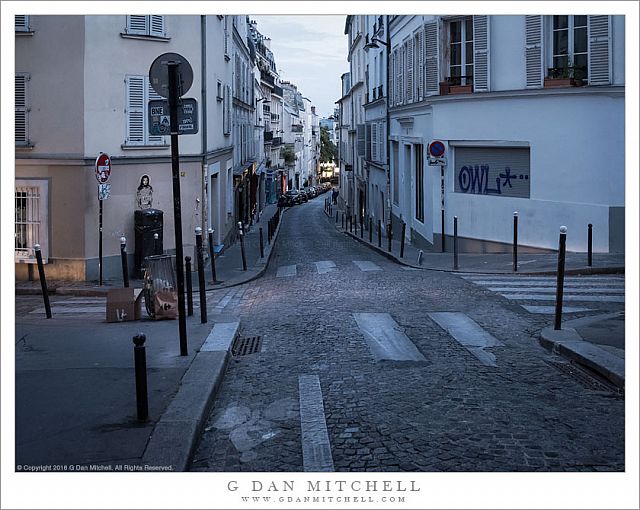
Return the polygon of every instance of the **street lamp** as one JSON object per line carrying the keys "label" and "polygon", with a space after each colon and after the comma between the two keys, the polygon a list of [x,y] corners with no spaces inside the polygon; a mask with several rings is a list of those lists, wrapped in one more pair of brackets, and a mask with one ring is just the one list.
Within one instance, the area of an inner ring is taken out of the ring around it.
{"label": "street lamp", "polygon": [[364,50],[367,51],[371,49],[379,48],[378,43],[379,43],[389,48],[389,44],[379,39],[374,37],[364,46]]}

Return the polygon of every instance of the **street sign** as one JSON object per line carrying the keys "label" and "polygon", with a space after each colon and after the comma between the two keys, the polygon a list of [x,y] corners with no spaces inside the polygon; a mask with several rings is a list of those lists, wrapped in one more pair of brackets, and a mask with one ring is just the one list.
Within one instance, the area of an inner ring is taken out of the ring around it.
{"label": "street sign", "polygon": [[107,184],[99,184],[98,189],[98,196],[99,200],[105,200],[109,198],[110,196],[111,184],[109,183],[105,183]]}
{"label": "street sign", "polygon": [[168,63],[173,62],[178,63],[178,96],[181,97],[189,90],[193,82],[193,71],[191,66],[187,59],[181,55],[176,53],[164,53],[156,58],[149,69],[149,77],[151,85],[155,92],[161,96],[167,98],[169,97],[169,86]]}
{"label": "street sign", "polygon": [[447,162],[446,158],[442,157],[431,157],[431,155],[428,159],[428,165],[433,166],[446,166]]}
{"label": "street sign", "polygon": [[101,153],[96,160],[95,167],[95,175],[97,180],[99,184],[103,184],[109,181],[111,170],[111,161],[109,156],[105,153]]}
{"label": "street sign", "polygon": [[435,158],[439,158],[444,155],[445,150],[445,146],[443,142],[439,140],[435,140],[430,143],[428,147],[429,152],[430,156]]}
{"label": "street sign", "polygon": [[[170,122],[169,101],[165,99],[163,100],[150,100],[148,105],[149,119],[148,125],[150,135],[170,135]],[[177,113],[178,121],[178,135],[194,134],[198,133],[198,112],[196,99],[190,98],[184,98],[179,101]]]}

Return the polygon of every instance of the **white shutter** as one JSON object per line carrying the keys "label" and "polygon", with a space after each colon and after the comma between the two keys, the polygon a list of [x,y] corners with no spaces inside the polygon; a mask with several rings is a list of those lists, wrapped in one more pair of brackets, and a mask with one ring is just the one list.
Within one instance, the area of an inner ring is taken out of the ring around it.
{"label": "white shutter", "polygon": [[369,161],[373,161],[372,152],[372,131],[373,125],[367,122],[365,132],[365,159]]}
{"label": "white shutter", "polygon": [[231,88],[229,85],[225,85],[224,101],[223,120],[223,134],[227,135],[231,134]]}
{"label": "white shutter", "polygon": [[143,76],[128,76],[126,80],[127,106],[126,112],[127,126],[127,130],[126,145],[144,145],[144,114],[145,110],[144,106],[145,94],[144,95],[145,79]]}
{"label": "white shutter", "polygon": [[15,31],[23,32],[28,31],[29,31],[29,16],[27,15],[15,15]]}
{"label": "white shutter", "polygon": [[425,95],[433,95],[439,93],[439,52],[438,48],[439,32],[438,22],[434,20],[426,23],[424,26],[425,40]]}
{"label": "white shutter", "polygon": [[[163,98],[155,92],[148,77],[145,77],[145,87],[147,91],[147,97],[144,103],[144,116],[145,124],[147,124],[148,110],[148,102],[151,100],[162,100]],[[164,141],[164,136],[160,135],[153,136],[148,134],[148,140],[149,144],[162,144]],[[145,128],[148,130],[148,127]]]}
{"label": "white shutter", "polygon": [[405,47],[406,83],[406,102],[409,103],[413,102],[414,70],[413,72],[414,62],[414,41],[412,37],[405,43]]}
{"label": "white shutter", "polygon": [[391,58],[391,66],[389,74],[389,90],[388,95],[390,103],[390,106],[396,106],[397,102],[397,49],[392,52]]}
{"label": "white shutter", "polygon": [[387,140],[386,135],[386,122],[380,122],[378,126],[378,130],[377,134],[379,147],[378,148],[378,153],[379,161],[384,162],[386,161],[385,156],[386,158],[386,144]]}
{"label": "white shutter", "polygon": [[27,87],[28,75],[24,74],[17,74],[15,77],[15,143],[19,145],[23,145],[28,143],[28,125],[27,108],[28,104],[27,99]]}
{"label": "white shutter", "polygon": [[610,22],[609,16],[606,15],[588,16],[588,38],[589,46],[588,51],[589,57],[588,72],[590,85],[609,85],[611,82],[611,66],[610,62],[611,54],[611,45]]}
{"label": "white shutter", "polygon": [[373,161],[379,161],[378,146],[378,132],[377,134],[378,127],[378,123],[371,123],[371,153]]}
{"label": "white shutter", "polygon": [[127,33],[132,34],[147,35],[147,16],[141,15],[127,15]]}
{"label": "white shutter", "polygon": [[527,15],[525,18],[525,54],[526,76],[526,88],[540,88],[543,84],[543,17],[539,15]]}
{"label": "white shutter", "polygon": [[157,15],[151,15],[149,23],[150,29],[150,36],[163,37],[165,36],[165,26],[164,28],[165,20],[165,16]]}
{"label": "white shutter", "polygon": [[473,37],[474,59],[474,75],[473,80],[475,92],[490,90],[489,77],[489,16],[484,15],[478,16],[473,15]]}
{"label": "white shutter", "polygon": [[398,51],[399,60],[398,65],[398,104],[404,104],[404,79],[405,61],[405,55],[404,46],[401,46]]}
{"label": "white shutter", "polygon": [[424,32],[421,28],[417,34],[418,45],[417,49],[417,53],[418,67],[414,70],[415,74],[414,78],[417,83],[417,95],[416,100],[420,101],[425,97],[424,90]]}

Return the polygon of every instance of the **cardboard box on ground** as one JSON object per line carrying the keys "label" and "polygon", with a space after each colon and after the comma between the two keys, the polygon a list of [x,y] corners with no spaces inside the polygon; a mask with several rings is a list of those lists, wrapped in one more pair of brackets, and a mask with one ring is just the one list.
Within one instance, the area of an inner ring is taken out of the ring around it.
{"label": "cardboard box on ground", "polygon": [[117,288],[113,289],[109,289],[107,295],[106,322],[120,322],[137,320],[141,320],[142,289],[124,288]]}

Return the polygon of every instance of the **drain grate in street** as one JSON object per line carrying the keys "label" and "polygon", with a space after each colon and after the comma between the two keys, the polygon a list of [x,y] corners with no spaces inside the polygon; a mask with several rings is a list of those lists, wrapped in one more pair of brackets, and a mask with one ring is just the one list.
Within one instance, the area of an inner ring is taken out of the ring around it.
{"label": "drain grate in street", "polygon": [[548,364],[556,368],[576,381],[586,389],[597,392],[613,393],[617,396],[623,396],[624,392],[608,381],[605,380],[600,376],[585,368],[573,362],[553,361],[547,361]]}
{"label": "drain grate in street", "polygon": [[253,337],[238,337],[234,342],[232,348],[232,356],[243,356],[253,354],[261,351],[262,345],[262,336],[255,336]]}

